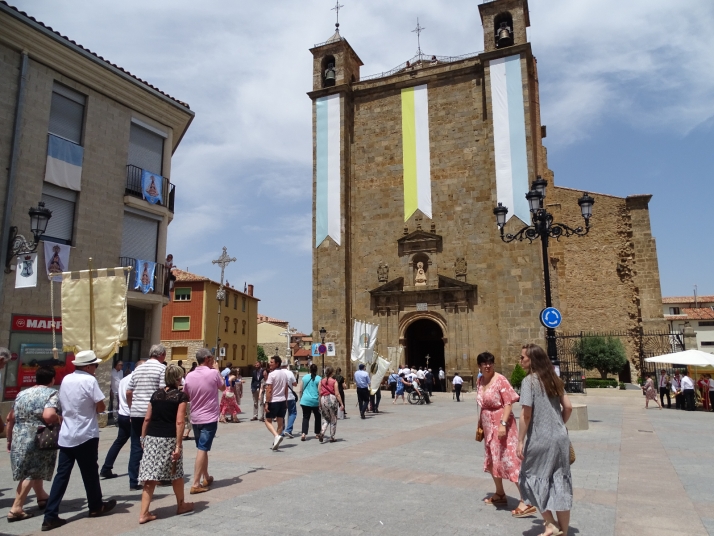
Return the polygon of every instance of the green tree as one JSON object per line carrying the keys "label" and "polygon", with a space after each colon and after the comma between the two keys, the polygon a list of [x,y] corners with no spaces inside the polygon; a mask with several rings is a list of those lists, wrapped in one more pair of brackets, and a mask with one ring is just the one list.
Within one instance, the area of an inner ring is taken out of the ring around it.
{"label": "green tree", "polygon": [[578,364],[585,369],[590,370],[597,369],[601,375],[601,379],[606,379],[608,374],[617,374],[627,363],[627,359],[625,349],[619,338],[595,336],[596,337],[584,337],[577,342],[574,349]]}
{"label": "green tree", "polygon": [[257,349],[257,360],[262,363],[267,363],[268,359],[267,355],[266,355],[262,346],[258,344]]}
{"label": "green tree", "polygon": [[515,388],[520,389],[523,380],[527,375],[526,371],[519,365],[521,364],[516,364],[513,370],[511,375],[510,380],[511,385]]}

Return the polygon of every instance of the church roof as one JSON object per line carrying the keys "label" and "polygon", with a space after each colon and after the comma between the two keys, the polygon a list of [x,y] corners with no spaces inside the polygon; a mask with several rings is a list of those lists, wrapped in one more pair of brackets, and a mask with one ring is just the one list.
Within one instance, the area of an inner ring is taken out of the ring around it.
{"label": "church roof", "polygon": [[360,81],[364,81],[386,77],[403,72],[412,71],[445,63],[451,63],[477,57],[483,52],[475,52],[457,56],[440,56],[424,54],[418,54],[394,68],[388,71],[364,77],[360,77]]}
{"label": "church roof", "polygon": [[340,34],[339,29],[335,31],[335,32],[324,44],[336,42],[342,40],[342,38]]}

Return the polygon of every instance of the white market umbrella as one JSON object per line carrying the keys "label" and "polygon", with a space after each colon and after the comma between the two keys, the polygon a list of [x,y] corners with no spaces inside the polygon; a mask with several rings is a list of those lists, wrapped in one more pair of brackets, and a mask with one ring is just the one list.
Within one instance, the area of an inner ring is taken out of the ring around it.
{"label": "white market umbrella", "polygon": [[698,350],[688,350],[684,351],[647,358],[645,360],[646,362],[657,363],[663,363],[677,365],[686,365],[693,366],[710,367],[714,366],[714,355],[709,353]]}

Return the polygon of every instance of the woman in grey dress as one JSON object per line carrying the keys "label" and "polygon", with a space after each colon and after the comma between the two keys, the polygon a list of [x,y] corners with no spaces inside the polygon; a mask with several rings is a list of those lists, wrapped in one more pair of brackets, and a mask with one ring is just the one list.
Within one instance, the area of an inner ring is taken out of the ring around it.
{"label": "woman in grey dress", "polygon": [[[518,457],[523,461],[519,478],[519,487],[525,502],[534,506],[540,511],[545,523],[545,531],[541,536],[558,536],[568,533],[573,494],[570,469],[569,440],[565,425],[572,412],[572,406],[565,393],[563,384],[544,350],[536,344],[523,345],[520,364],[530,373],[521,384],[520,401],[522,408],[519,426]],[[557,515],[557,523],[552,514]]]}
{"label": "woman in grey dress", "polygon": [[40,367],[36,373],[36,385],[20,392],[17,396],[8,418],[7,442],[14,480],[19,482],[14,503],[7,516],[9,523],[33,517],[32,513],[25,512],[23,508],[26,499],[31,489],[35,490],[38,508],[42,509],[46,506],[48,497],[42,486],[42,480],[52,481],[58,450],[38,450],[35,445],[35,437],[39,426],[61,424],[61,418],[58,414],[59,402],[57,391],[53,389],[55,374],[54,367]]}

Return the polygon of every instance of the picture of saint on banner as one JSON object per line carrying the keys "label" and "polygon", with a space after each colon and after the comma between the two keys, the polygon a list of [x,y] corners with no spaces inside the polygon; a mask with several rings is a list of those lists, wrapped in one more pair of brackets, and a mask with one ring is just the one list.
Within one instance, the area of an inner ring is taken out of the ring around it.
{"label": "picture of saint on banner", "polygon": [[153,204],[163,204],[162,193],[163,182],[163,177],[143,169],[142,174],[142,194],[144,199]]}
{"label": "picture of saint on banner", "polygon": [[157,263],[143,260],[136,260],[135,289],[140,290],[145,294],[146,294],[154,290],[154,276]]}

